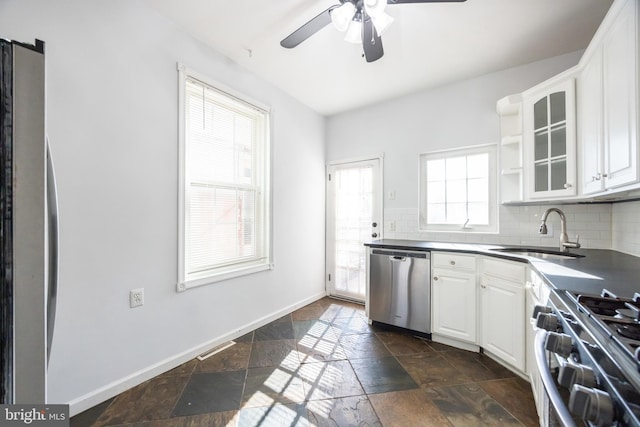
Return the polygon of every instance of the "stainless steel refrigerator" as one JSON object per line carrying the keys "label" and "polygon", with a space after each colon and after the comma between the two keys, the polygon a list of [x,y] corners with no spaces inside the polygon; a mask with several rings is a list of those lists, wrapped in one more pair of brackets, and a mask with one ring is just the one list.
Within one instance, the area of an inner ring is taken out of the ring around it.
{"label": "stainless steel refrigerator", "polygon": [[57,287],[57,206],[52,166],[46,139],[44,43],[38,40],[33,45],[0,39],[0,235],[1,239],[0,298],[0,350],[2,381],[1,402],[5,404],[32,403],[47,403],[47,364],[52,342]]}

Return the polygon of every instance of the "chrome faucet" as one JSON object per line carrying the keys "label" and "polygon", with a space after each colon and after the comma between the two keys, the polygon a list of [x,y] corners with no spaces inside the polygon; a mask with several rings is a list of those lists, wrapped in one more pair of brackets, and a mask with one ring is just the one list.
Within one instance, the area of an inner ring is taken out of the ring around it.
{"label": "chrome faucet", "polygon": [[541,222],[539,229],[539,234],[547,234],[547,227],[546,222],[548,215],[552,212],[556,212],[560,216],[561,224],[561,230],[559,247],[561,252],[568,252],[570,248],[580,248],[581,246],[579,242],[579,237],[578,235],[575,242],[570,242],[568,238],[566,226],[566,218],[564,213],[560,209],[556,208],[548,208],[544,213],[542,217]]}

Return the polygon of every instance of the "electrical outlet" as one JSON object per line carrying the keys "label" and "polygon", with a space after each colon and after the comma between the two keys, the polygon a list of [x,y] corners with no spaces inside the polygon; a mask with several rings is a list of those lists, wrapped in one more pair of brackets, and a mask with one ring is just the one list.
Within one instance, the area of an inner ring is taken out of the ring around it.
{"label": "electrical outlet", "polygon": [[396,231],[396,225],[395,221],[390,221],[389,224],[389,231]]}
{"label": "electrical outlet", "polygon": [[134,289],[130,291],[130,308],[138,307],[143,305],[144,303],[144,288],[140,288],[138,289]]}

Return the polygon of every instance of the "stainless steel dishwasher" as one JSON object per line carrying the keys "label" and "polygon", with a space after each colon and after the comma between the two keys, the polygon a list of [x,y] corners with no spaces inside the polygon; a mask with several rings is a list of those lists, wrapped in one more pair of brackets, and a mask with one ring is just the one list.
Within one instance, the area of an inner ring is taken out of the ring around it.
{"label": "stainless steel dishwasher", "polygon": [[370,254],[370,279],[369,312],[370,320],[393,325],[425,333],[431,333],[430,310],[431,298],[430,273],[430,252],[397,250],[377,249],[372,248]]}

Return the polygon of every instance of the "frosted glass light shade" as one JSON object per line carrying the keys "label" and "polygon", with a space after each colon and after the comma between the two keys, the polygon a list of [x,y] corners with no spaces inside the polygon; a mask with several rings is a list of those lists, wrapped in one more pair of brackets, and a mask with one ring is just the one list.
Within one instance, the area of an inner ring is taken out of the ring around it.
{"label": "frosted glass light shade", "polygon": [[371,16],[371,18],[378,34],[378,35],[382,35],[383,32],[391,25],[394,20],[394,18],[387,14],[383,12],[379,15],[375,16]]}
{"label": "frosted glass light shade", "polygon": [[353,20],[349,25],[346,35],[344,40],[351,43],[358,44],[362,43],[362,22],[360,21]]}
{"label": "frosted glass light shade", "polygon": [[356,12],[356,8],[351,2],[346,2],[339,7],[331,11],[331,19],[334,26],[338,31],[344,32],[349,28],[351,20],[352,20]]}
{"label": "frosted glass light shade", "polygon": [[387,4],[387,0],[364,0],[364,4],[365,10],[368,15],[372,17],[378,16],[380,14],[384,13],[384,10]]}

